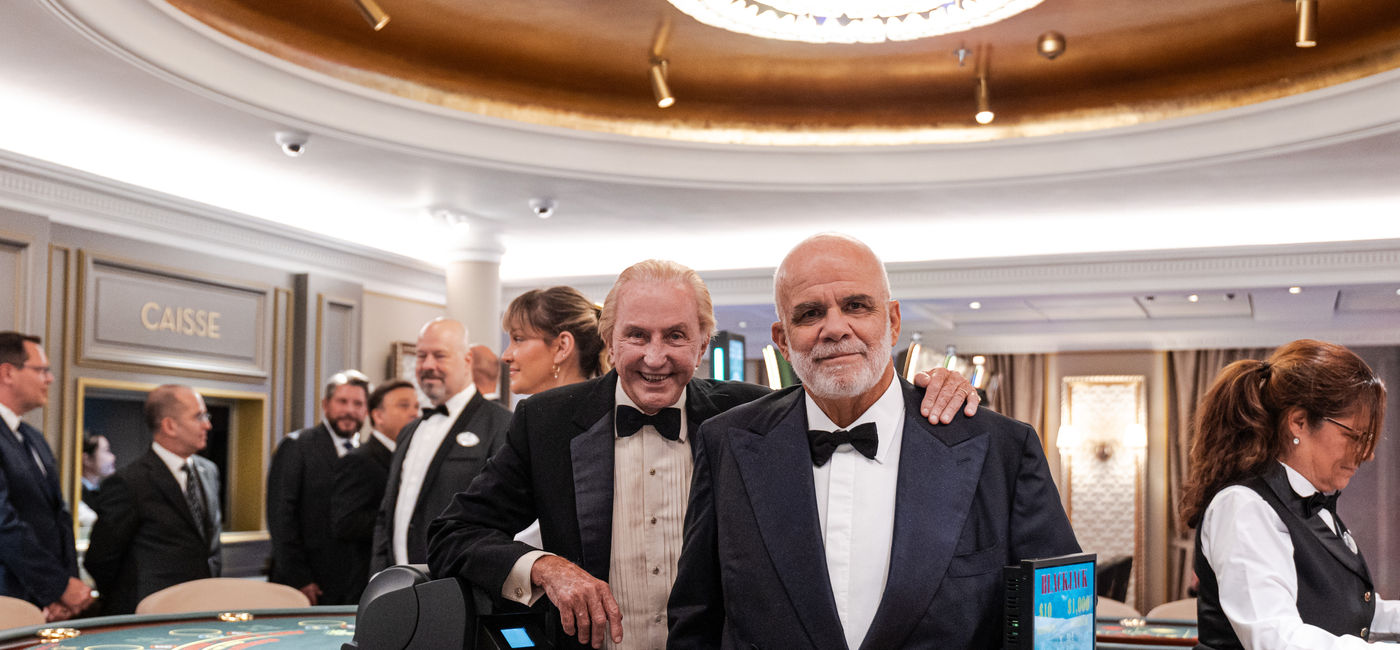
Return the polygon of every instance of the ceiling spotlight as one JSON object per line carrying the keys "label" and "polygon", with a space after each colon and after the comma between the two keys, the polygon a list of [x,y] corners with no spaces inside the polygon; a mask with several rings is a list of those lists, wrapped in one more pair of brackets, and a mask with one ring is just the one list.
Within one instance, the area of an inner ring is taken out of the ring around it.
{"label": "ceiling spotlight", "polygon": [[658,108],[667,108],[673,105],[676,100],[668,85],[668,59],[654,59],[651,64],[649,72],[650,82]]}
{"label": "ceiling spotlight", "polygon": [[990,107],[990,103],[988,82],[984,73],[978,77],[978,83],[976,91],[977,112],[975,116],[976,122],[983,125],[989,124],[995,119],[995,115]]}
{"label": "ceiling spotlight", "polygon": [[533,213],[540,219],[548,219],[554,215],[557,205],[553,199],[537,198],[529,200],[529,205]]}
{"label": "ceiling spotlight", "polygon": [[1295,295],[1302,293],[1302,288],[1299,286],[1293,286],[1288,289],[1288,293]]}
{"label": "ceiling spotlight", "polygon": [[1063,54],[1066,48],[1066,40],[1063,34],[1056,31],[1047,31],[1039,36],[1037,40],[1037,50],[1040,55],[1050,60],[1052,60]]}
{"label": "ceiling spotlight", "polygon": [[373,0],[355,0],[357,6],[365,20],[371,25],[373,30],[378,31],[387,25],[390,20],[390,16]]}
{"label": "ceiling spotlight", "polygon": [[284,154],[290,157],[297,157],[301,155],[305,152],[309,139],[309,134],[299,131],[279,131],[274,134],[274,138],[276,142],[281,148]]}
{"label": "ceiling spotlight", "polygon": [[1296,0],[1296,10],[1298,14],[1298,20],[1296,40],[1295,45],[1300,48],[1306,48],[1315,47],[1316,41],[1317,0]]}
{"label": "ceiling spotlight", "polygon": [[1195,303],[1199,301],[1199,295],[1195,294],[1192,294],[1187,297],[1188,302]]}
{"label": "ceiling spotlight", "polygon": [[978,310],[982,307],[981,303],[977,301],[969,302],[969,308],[973,310]]}

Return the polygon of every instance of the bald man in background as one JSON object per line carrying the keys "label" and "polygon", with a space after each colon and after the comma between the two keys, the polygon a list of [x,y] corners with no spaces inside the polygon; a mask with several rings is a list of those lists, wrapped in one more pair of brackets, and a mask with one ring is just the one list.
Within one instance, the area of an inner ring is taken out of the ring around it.
{"label": "bald man in background", "polygon": [[503,445],[511,413],[499,404],[485,399],[473,385],[473,359],[465,325],[455,320],[441,318],[428,322],[420,332],[416,347],[416,373],[419,387],[432,403],[420,417],[407,425],[399,437],[391,464],[385,493],[376,522],[370,575],[392,565],[427,563],[427,525],[443,511],[457,492],[465,490],[485,465],[488,457]]}

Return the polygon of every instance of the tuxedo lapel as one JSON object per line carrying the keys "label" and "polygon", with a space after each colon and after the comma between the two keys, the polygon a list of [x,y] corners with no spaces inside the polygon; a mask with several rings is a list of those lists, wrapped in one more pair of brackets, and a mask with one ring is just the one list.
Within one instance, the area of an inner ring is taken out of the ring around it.
{"label": "tuxedo lapel", "polygon": [[967,421],[960,419],[951,424],[935,427],[922,418],[919,410],[921,395],[904,383],[905,417],[897,482],[896,505],[889,573],[880,604],[861,648],[900,647],[922,617],[946,572],[975,495],[989,443],[988,436],[973,436]]}
{"label": "tuxedo lapel", "polygon": [[796,390],[774,402],[768,418],[757,418],[752,429],[729,432],[733,455],[748,496],[765,548],[781,551],[769,553],[769,557],[809,638],[817,642],[829,640],[839,643],[843,636],[830,583],[816,503],[811,456],[806,433],[807,427],[803,391]]}
{"label": "tuxedo lapel", "polygon": [[[441,467],[452,448],[456,443],[456,436],[468,430],[470,422],[485,401],[477,391],[471,397],[456,420],[452,424],[448,432],[439,445],[425,474],[413,512],[417,513],[423,506],[423,502],[429,495],[429,491],[426,487],[434,484]],[[465,489],[465,485],[459,489]]]}
{"label": "tuxedo lapel", "polygon": [[[17,433],[24,441],[15,438],[16,432],[12,432],[7,425],[0,421],[0,436],[4,441],[1,451],[15,459],[14,466],[30,473],[33,478],[29,480],[32,485],[42,485],[42,491],[50,507],[57,506],[63,502],[57,479],[58,474],[53,459],[47,452],[47,445],[42,443],[42,434],[21,420]],[[35,463],[36,455],[39,465]]]}
{"label": "tuxedo lapel", "polygon": [[169,504],[200,538],[204,538],[200,525],[195,521],[178,482],[169,468],[155,451],[151,450],[141,459],[152,483],[156,489]]}
{"label": "tuxedo lapel", "polygon": [[610,410],[591,426],[571,440],[570,448],[576,516],[578,522],[581,548],[580,566],[599,579],[607,580],[610,558],[614,479],[614,416]]}

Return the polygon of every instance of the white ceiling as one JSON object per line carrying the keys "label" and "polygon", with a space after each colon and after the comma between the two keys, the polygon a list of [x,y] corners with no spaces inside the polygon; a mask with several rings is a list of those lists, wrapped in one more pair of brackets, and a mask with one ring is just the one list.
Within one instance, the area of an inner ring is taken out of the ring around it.
{"label": "white ceiling", "polygon": [[[1400,338],[1400,265],[1392,264],[1400,236],[1400,73],[1390,73],[1300,96],[1209,115],[1084,134],[909,147],[738,147],[638,139],[510,123],[383,96],[311,73],[229,41],[156,0],[12,0],[0,25],[0,150],[236,214],[431,263],[443,263],[458,249],[503,247],[502,276],[512,288],[559,280],[588,285],[643,257],[670,257],[704,271],[730,269],[753,285],[801,236],[832,228],[859,236],[906,273],[934,272],[941,286],[910,279],[904,317],[913,325],[953,340],[990,347],[1058,349],[1110,345],[1164,347],[1190,332],[1234,330],[1289,336],[1338,318],[1365,321],[1370,341],[1383,329]],[[1379,267],[1350,259],[1339,279],[1326,258],[1303,262],[1296,275],[1321,283],[1296,296],[1277,293],[1291,278],[1237,276],[1225,265],[1200,271],[1189,264],[1063,283],[1003,270],[1044,264],[1090,272],[1098,262],[1195,259],[1225,260],[1256,249],[1269,259],[1332,253],[1381,255]],[[725,293],[718,282],[721,325],[767,329],[763,290]],[[285,157],[272,134],[290,127],[311,134],[305,156]],[[436,221],[430,214],[441,207],[470,216],[469,232]],[[558,201],[557,215],[546,221],[533,217],[527,202],[542,196]],[[1177,333],[1169,336],[1109,335],[1135,328]],[[965,266],[976,270],[965,278],[948,274]]]}

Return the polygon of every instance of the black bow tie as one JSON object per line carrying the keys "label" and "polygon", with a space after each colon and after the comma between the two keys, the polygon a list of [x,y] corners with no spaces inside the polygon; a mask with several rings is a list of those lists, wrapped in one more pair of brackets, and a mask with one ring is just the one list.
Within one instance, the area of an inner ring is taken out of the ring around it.
{"label": "black bow tie", "polygon": [[673,441],[679,440],[681,419],[680,409],[672,407],[664,408],[654,415],[647,415],[635,408],[625,405],[619,405],[617,409],[616,424],[618,438],[624,438],[633,435],[645,425],[651,424],[663,438]]}
{"label": "black bow tie", "polygon": [[422,407],[422,418],[425,420],[436,414],[442,415],[445,417],[449,415],[448,409],[444,403],[433,407]]}
{"label": "black bow tie", "polygon": [[878,449],[878,438],[875,422],[868,422],[854,427],[850,430],[839,430],[833,431],[811,430],[807,431],[811,448],[812,462],[818,467],[825,465],[841,444],[850,444],[860,453],[870,459],[874,459]]}
{"label": "black bow tie", "polygon": [[1307,497],[1303,497],[1303,509],[1305,518],[1310,518],[1316,514],[1321,510],[1325,509],[1329,511],[1332,516],[1334,522],[1340,522],[1336,508],[1337,501],[1340,491],[1335,492],[1331,494],[1325,494],[1319,491]]}

